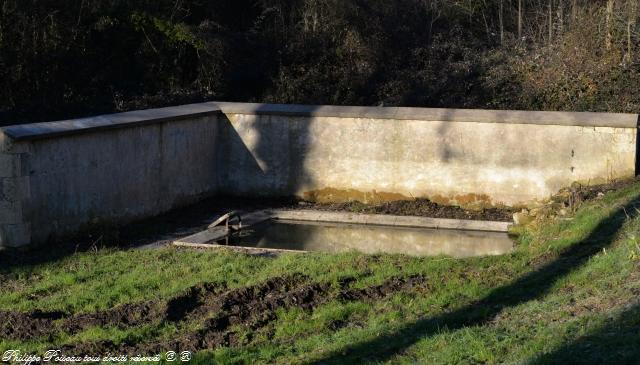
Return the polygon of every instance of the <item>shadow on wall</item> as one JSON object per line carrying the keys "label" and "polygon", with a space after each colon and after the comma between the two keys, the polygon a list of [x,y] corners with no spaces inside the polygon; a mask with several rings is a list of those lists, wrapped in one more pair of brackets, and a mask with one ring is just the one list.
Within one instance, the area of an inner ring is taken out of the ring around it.
{"label": "shadow on wall", "polygon": [[[303,184],[312,182],[310,175],[305,169],[305,159],[309,139],[308,124],[293,118],[284,120],[267,116],[241,116],[241,123],[234,123],[221,113],[219,123],[220,130],[216,141],[211,141],[211,148],[216,149],[220,156],[219,164],[221,173],[211,185],[218,184],[223,195],[226,189],[235,192],[245,200],[262,192],[269,197],[264,202],[272,207],[286,200],[274,198],[279,195],[283,198],[289,198]],[[48,242],[55,245],[56,250],[43,250],[41,246],[29,247],[24,250],[12,250],[0,251],[0,274],[8,272],[17,267],[25,267],[57,261],[75,253],[96,249],[98,247],[119,247],[122,243],[126,248],[132,242],[126,242],[125,237],[121,237],[121,231],[126,232],[131,226],[144,227],[147,237],[153,237],[159,232],[172,227],[176,229],[191,225],[199,226],[203,216],[219,214],[224,197],[213,198],[213,200],[151,218],[129,224],[122,228],[112,223],[104,227],[100,224],[95,227],[88,227],[77,234],[58,238],[56,242]],[[180,221],[183,225],[174,227],[163,220],[168,219],[173,224],[177,217],[182,218],[191,214],[194,209],[200,214],[189,222]],[[108,236],[114,239],[101,239]],[[255,111],[261,112],[261,107]],[[205,208],[198,208],[204,204]]]}
{"label": "shadow on wall", "polygon": [[265,110],[266,106],[262,105],[255,109],[255,115],[235,114],[230,118],[225,114],[221,115],[219,140],[217,144],[220,172],[217,184],[221,195],[231,196],[256,197],[266,196],[287,198],[293,196],[305,186],[311,186],[314,182],[311,172],[307,170],[306,163],[311,138],[309,129],[311,124],[303,118],[260,115],[260,112]]}
{"label": "shadow on wall", "polygon": [[[301,115],[295,116],[260,114],[271,110],[269,105],[265,104],[256,107],[251,114],[240,114],[230,113],[221,115],[220,136],[217,143],[220,172],[217,184],[221,195],[251,197],[269,196],[290,197],[306,191],[318,189],[335,189],[337,194],[349,195],[346,190],[354,188],[353,193],[358,193],[358,187],[343,187],[323,186],[313,177],[322,172],[310,170],[308,157],[314,138],[326,138],[322,136],[312,136],[313,114],[321,106],[304,106],[305,112]],[[435,155],[421,156],[425,159],[436,159],[445,164],[460,160],[470,164],[480,164],[485,161],[474,161],[474,155],[467,155],[462,151],[457,151],[452,147],[459,141],[452,141],[450,133],[451,122],[447,122],[455,117],[456,110],[446,110],[441,117],[443,121],[437,130],[439,137],[446,142],[437,147]],[[350,144],[357,143],[365,143],[369,141],[355,141],[341,135],[339,140],[329,141],[322,141],[323,145],[332,144],[331,156],[349,158]],[[396,198],[401,200],[402,194],[395,194]],[[411,172],[419,175],[420,170]],[[387,155],[388,160],[394,158]],[[390,123],[394,121],[381,121]]]}
{"label": "shadow on wall", "polygon": [[[444,143],[441,144],[440,151],[440,161],[447,163],[456,158],[457,153],[451,148],[451,144],[447,139],[448,133],[451,128],[451,122],[442,122],[438,128],[437,132],[440,138]],[[443,120],[445,121],[452,120],[455,115],[455,111],[452,109],[447,109],[443,115]]]}
{"label": "shadow on wall", "polygon": [[[562,159],[551,166],[544,154],[521,148],[523,141],[533,144],[544,141],[547,136],[531,133],[533,127],[522,124],[512,128],[497,123],[483,124],[473,123],[474,117],[470,112],[450,109],[434,111],[427,120],[411,114],[415,110],[381,109],[375,113],[363,113],[363,120],[346,116],[338,124],[328,118],[323,119],[322,125],[314,124],[314,118],[308,115],[323,107],[304,106],[305,114],[298,116],[286,116],[286,112],[271,116],[260,112],[274,112],[274,105],[259,105],[252,111],[258,115],[228,113],[221,118],[221,137],[218,143],[220,172],[218,185],[222,194],[241,196],[290,196],[308,192],[311,198],[324,194],[325,200],[366,200],[368,194],[382,201],[395,200],[408,200],[412,197],[426,197],[442,204],[460,204],[474,208],[498,205],[503,201],[508,204],[519,203],[542,191],[555,193],[561,186],[551,186],[553,181],[572,182],[571,163]],[[554,153],[567,157],[572,153],[572,145],[554,146]],[[494,112],[496,120],[507,119],[499,112]],[[399,112],[403,121],[391,120]],[[479,120],[490,118],[486,112]],[[300,111],[300,106],[291,106],[293,110]],[[460,120],[469,123],[458,123],[454,120]]]}
{"label": "shadow on wall", "polygon": [[[463,307],[452,312],[419,320],[396,331],[371,340],[348,346],[334,352],[311,364],[328,364],[361,363],[365,361],[383,362],[403,352],[423,338],[436,335],[446,331],[454,331],[466,327],[486,325],[505,309],[543,298],[555,283],[578,269],[595,255],[613,243],[619,231],[627,220],[628,213],[637,215],[640,211],[634,208],[640,207],[640,195],[616,210],[607,218],[601,221],[591,234],[582,241],[568,248],[553,261],[517,279],[508,285],[495,289],[486,296],[475,303]],[[627,338],[623,345],[628,348],[635,343],[632,338]],[[550,359],[554,356],[560,357],[562,353],[550,354]],[[572,349],[571,344],[566,349]]]}

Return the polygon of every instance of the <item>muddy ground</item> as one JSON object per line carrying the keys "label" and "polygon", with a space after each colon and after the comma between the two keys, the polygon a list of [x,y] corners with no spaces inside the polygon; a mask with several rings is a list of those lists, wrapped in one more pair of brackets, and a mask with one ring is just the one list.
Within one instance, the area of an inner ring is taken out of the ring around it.
{"label": "muddy ground", "polygon": [[617,190],[628,187],[639,181],[640,181],[640,175],[639,177],[614,181],[610,183],[587,186],[577,183],[572,184],[572,186],[562,189],[550,199],[551,200],[562,204],[566,207],[576,208],[576,206],[583,202],[598,199],[606,193],[615,190]]}
{"label": "muddy ground", "polygon": [[479,210],[468,210],[455,206],[446,206],[440,205],[429,200],[421,198],[409,201],[395,201],[374,205],[367,205],[356,201],[347,203],[317,204],[303,202],[299,204],[300,208],[333,211],[344,211],[360,213],[377,214],[403,215],[408,216],[421,216],[435,218],[465,219],[472,220],[503,221],[509,222],[513,220],[513,213],[518,210],[507,208],[490,208]]}
{"label": "muddy ground", "polygon": [[[215,349],[219,347],[241,345],[240,341],[251,340],[245,335],[240,338],[232,328],[243,327],[251,334],[263,328],[276,319],[278,310],[296,307],[308,311],[335,300],[344,302],[378,300],[400,292],[409,293],[425,293],[428,289],[427,279],[422,276],[411,276],[404,278],[393,277],[378,285],[362,288],[352,288],[355,278],[344,278],[335,283],[310,282],[308,278],[300,273],[289,276],[274,278],[260,284],[231,290],[217,283],[204,283],[193,287],[167,301],[150,301],[119,306],[105,311],[86,314],[49,313],[37,311],[28,313],[14,312],[0,312],[0,338],[24,341],[53,337],[61,332],[73,335],[92,327],[114,327],[127,328],[162,322],[195,324],[196,329],[180,332],[168,339],[152,339],[125,342],[117,344],[110,341],[66,344],[62,348],[63,355],[76,356],[88,353],[97,354],[116,353],[133,355],[141,353],[160,353],[169,349],[193,352],[206,349]],[[331,323],[330,326],[339,327],[349,325],[346,323]]]}

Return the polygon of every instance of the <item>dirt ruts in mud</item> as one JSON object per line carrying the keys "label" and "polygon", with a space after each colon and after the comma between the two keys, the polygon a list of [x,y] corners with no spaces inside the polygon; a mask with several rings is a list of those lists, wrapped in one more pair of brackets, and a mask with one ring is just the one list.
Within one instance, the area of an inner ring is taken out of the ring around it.
{"label": "dirt ruts in mud", "polygon": [[[108,310],[72,316],[61,312],[49,312],[35,311],[27,313],[19,312],[0,312],[0,337],[22,340],[26,340],[49,336],[61,331],[74,334],[91,327],[100,327],[115,326],[123,328],[132,327],[164,320],[172,322],[176,322],[197,318],[213,311],[220,310],[219,297],[222,292],[226,291],[226,287],[217,283],[205,283],[191,287],[184,293],[173,298],[167,302],[155,301],[121,305]],[[288,289],[305,277],[296,275],[271,279],[260,285],[252,287],[239,289],[229,293],[242,293],[253,290],[261,295],[280,288]]]}
{"label": "dirt ruts in mud", "polygon": [[397,292],[417,290],[427,288],[424,276],[396,277],[387,280],[381,284],[364,288],[349,288],[355,280],[347,278],[338,282],[337,287],[327,283],[308,283],[308,278],[300,273],[289,276],[274,278],[257,285],[230,290],[219,284],[201,284],[190,288],[182,294],[166,302],[152,301],[135,304],[127,304],[96,313],[67,316],[63,313],[34,312],[30,313],[0,312],[0,337],[21,340],[50,336],[60,331],[74,333],[93,326],[116,326],[125,328],[161,321],[178,322],[193,321],[202,323],[199,329],[180,335],[169,340],[160,340],[147,342],[125,341],[119,344],[108,341],[72,344],[62,348],[63,352],[70,355],[86,353],[102,353],[113,352],[134,354],[141,353],[159,353],[167,349],[195,351],[239,344],[238,335],[231,329],[235,326],[242,326],[248,330],[249,334],[275,320],[279,309],[298,308],[310,310],[333,300],[347,301],[380,299]]}
{"label": "dirt ruts in mud", "polygon": [[377,286],[372,286],[360,289],[350,289],[342,290],[338,293],[337,298],[343,301],[370,300],[371,299],[381,299],[396,292],[409,291],[415,289],[426,289],[426,280],[424,276],[419,275],[415,275],[407,278],[402,278],[394,277]]}
{"label": "dirt ruts in mud", "polygon": [[30,313],[12,312],[5,312],[0,312],[0,338],[16,340],[28,340],[33,338],[44,337],[52,334],[51,327],[53,321],[63,318],[66,315],[62,312],[49,312],[35,311]]}
{"label": "dirt ruts in mud", "polygon": [[98,327],[117,326],[122,328],[138,326],[161,319],[166,316],[165,306],[161,303],[148,301],[141,303],[120,305],[109,310],[86,314],[76,315],[65,320],[59,327],[63,331],[74,334],[91,327]]}
{"label": "dirt ruts in mud", "polygon": [[[257,286],[228,291],[217,298],[212,306],[202,305],[184,317],[203,314],[202,312],[218,313],[217,315],[206,320],[200,329],[168,340],[137,343],[133,341],[126,341],[117,345],[110,341],[73,344],[62,349],[66,354],[115,352],[132,354],[139,353],[159,353],[168,349],[176,351],[196,351],[221,347],[239,345],[239,336],[231,329],[235,326],[243,326],[249,334],[276,319],[278,310],[296,307],[306,310],[312,310],[325,303],[335,300],[348,301],[381,299],[398,292],[423,289],[427,288],[427,281],[425,277],[417,275],[406,278],[392,278],[379,285],[363,288],[345,288],[352,280],[341,281],[337,291],[329,283],[318,283],[304,284],[294,280],[276,280]],[[248,340],[246,333],[243,340]]]}
{"label": "dirt ruts in mud", "polygon": [[[217,283],[204,283],[191,287],[184,293],[173,298],[167,302],[155,301],[120,305],[104,311],[71,316],[61,312],[49,312],[35,311],[27,313],[17,312],[0,312],[0,337],[24,340],[49,336],[61,331],[74,334],[91,327],[100,327],[115,326],[123,328],[131,327],[163,320],[175,322],[190,318],[190,314],[197,309],[200,315],[206,314],[207,310],[216,310],[207,305],[208,302],[215,302],[215,298],[227,288]],[[285,277],[267,281],[258,290],[269,290],[286,282],[297,279],[293,277]]]}

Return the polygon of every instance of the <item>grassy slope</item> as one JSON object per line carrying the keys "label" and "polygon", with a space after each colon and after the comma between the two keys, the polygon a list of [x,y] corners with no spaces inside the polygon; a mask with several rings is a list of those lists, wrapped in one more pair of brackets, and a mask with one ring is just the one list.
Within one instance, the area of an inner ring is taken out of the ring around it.
{"label": "grassy slope", "polygon": [[[372,362],[409,363],[634,363],[640,356],[640,245],[640,218],[634,204],[640,205],[640,183],[583,206],[572,221],[552,222],[522,231],[516,251],[508,256],[455,260],[444,257],[412,258],[395,255],[368,256],[357,254],[331,255],[327,254],[283,255],[276,258],[248,256],[236,253],[164,250],[136,251],[101,250],[97,252],[76,254],[48,263],[33,265],[2,261],[0,291],[0,310],[59,310],[75,313],[105,309],[122,303],[170,297],[199,282],[225,282],[232,288],[261,282],[271,277],[298,272],[308,274],[311,281],[336,281],[345,276],[358,277],[357,286],[367,286],[380,283],[390,277],[421,273],[429,278],[428,294],[402,293],[372,303],[332,301],[310,312],[294,309],[280,310],[278,320],[263,328],[242,346],[201,353],[195,358],[202,363],[220,362],[347,363],[366,358]],[[78,341],[139,339],[170,336],[195,324],[173,325],[158,323],[130,329],[93,328],[72,337],[65,334],[35,342],[19,343],[0,338],[0,353],[9,348],[36,351]],[[341,323],[340,329],[332,329],[332,323]]]}

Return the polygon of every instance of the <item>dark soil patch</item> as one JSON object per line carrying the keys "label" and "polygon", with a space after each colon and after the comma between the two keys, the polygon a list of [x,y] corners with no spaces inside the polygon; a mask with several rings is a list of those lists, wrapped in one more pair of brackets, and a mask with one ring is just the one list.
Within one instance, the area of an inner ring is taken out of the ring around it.
{"label": "dark soil patch", "polygon": [[392,278],[386,281],[382,284],[361,289],[352,289],[342,290],[338,295],[338,299],[344,301],[368,300],[375,299],[373,300],[381,299],[393,293],[405,291],[411,291],[417,289],[426,289],[426,278],[420,275],[415,275],[407,278]]}
{"label": "dark soil patch", "polygon": [[301,275],[293,275],[280,278],[275,278],[259,285],[225,292],[225,287],[217,283],[208,283],[200,284],[190,288],[183,294],[177,296],[167,302],[153,301],[121,305],[105,311],[70,316],[62,312],[45,312],[35,311],[30,313],[12,312],[0,312],[0,337],[23,340],[27,340],[52,335],[60,331],[74,334],[91,327],[101,327],[116,326],[122,328],[132,327],[164,320],[174,322],[200,318],[214,311],[228,310],[228,306],[234,305],[239,306],[242,301],[254,296],[258,297],[267,296],[272,292],[280,292],[289,290],[306,278]]}
{"label": "dark soil patch", "polygon": [[52,333],[51,328],[53,321],[63,318],[65,314],[61,312],[47,312],[35,311],[30,313],[10,312],[0,312],[0,338],[16,340],[27,340],[32,338],[49,336]]}
{"label": "dark soil patch", "polygon": [[347,327],[348,323],[347,321],[339,320],[334,320],[329,323],[327,327],[331,330],[333,331],[337,331],[343,328]]}
{"label": "dark soil patch", "polygon": [[201,304],[181,320],[196,320],[205,317],[210,313],[216,313],[224,311],[229,312],[238,311],[246,306],[251,306],[250,302],[257,301],[265,301],[272,297],[288,292],[299,285],[307,279],[305,275],[297,274],[288,276],[275,278],[269,280],[262,284],[231,290],[223,293],[217,296],[209,296],[203,299]]}
{"label": "dark soil patch", "polygon": [[105,311],[71,316],[61,312],[45,312],[35,311],[30,313],[0,312],[0,337],[17,340],[27,340],[49,336],[62,331],[72,334],[91,327],[117,326],[122,328],[133,327],[160,321],[205,321],[201,329],[170,340],[145,343],[126,342],[118,345],[108,341],[97,343],[83,343],[65,347],[66,352],[74,354],[118,352],[131,353],[155,353],[172,349],[192,351],[234,345],[238,337],[230,330],[232,326],[241,325],[253,332],[277,318],[277,310],[296,307],[305,310],[311,310],[333,300],[349,301],[382,299],[396,292],[411,291],[426,287],[426,279],[420,275],[406,278],[392,278],[379,285],[363,288],[348,288],[356,279],[343,277],[336,290],[329,283],[317,283],[305,284],[307,277],[300,274],[274,278],[258,285],[230,290],[219,284],[205,283],[190,288],[184,293],[166,302],[154,301],[122,305]]}
{"label": "dark soil patch", "polygon": [[561,203],[566,207],[575,209],[582,202],[598,199],[608,192],[628,187],[639,181],[640,181],[640,177],[630,179],[618,180],[605,184],[601,184],[589,186],[576,183],[569,187],[562,189],[555,195],[551,198],[554,202]]}
{"label": "dark soil patch", "polygon": [[[63,348],[63,353],[73,355],[88,353],[101,354],[111,352],[134,354],[141,353],[152,354],[161,353],[168,350],[177,351],[196,351],[237,345],[239,336],[231,330],[232,326],[243,326],[251,332],[263,327],[277,318],[277,310],[295,307],[310,310],[336,299],[344,301],[367,300],[378,300],[397,292],[417,290],[426,287],[426,279],[422,276],[412,276],[408,278],[392,278],[379,285],[361,289],[349,289],[343,286],[349,285],[349,280],[341,282],[337,295],[329,283],[319,283],[303,284],[305,277],[300,275],[290,277],[276,278],[255,286],[228,291],[216,297],[204,298],[201,305],[187,313],[183,313],[182,318],[202,318],[209,313],[219,313],[213,317],[205,320],[201,329],[170,340],[137,343],[133,341],[116,344],[110,341],[73,344]],[[346,325],[346,323],[340,323],[337,327]]]}
{"label": "dark soil patch", "polygon": [[216,295],[226,288],[218,284],[206,283],[190,288],[186,294],[171,299],[168,303],[166,311],[166,318],[168,321],[177,322],[182,320],[198,308],[205,305],[205,304],[211,297]]}
{"label": "dark soil patch", "polygon": [[[132,304],[126,304],[104,311],[93,313],[76,315],[65,320],[60,329],[72,334],[91,327],[101,327],[116,326],[122,328],[133,327],[145,324],[162,321],[179,322],[189,317],[191,313],[206,305],[207,302],[220,295],[227,288],[219,283],[202,283],[187,289],[185,293],[177,296],[166,302],[158,301],[150,301]],[[199,310],[200,314],[206,314],[206,310]]]}
{"label": "dark soil patch", "polygon": [[465,219],[469,220],[512,221],[514,213],[517,209],[507,208],[490,208],[476,211],[472,210],[466,210],[460,207],[439,205],[427,199],[416,199],[409,201],[395,201],[384,203],[377,205],[368,205],[358,202],[322,204],[303,203],[300,207],[304,209],[310,209],[330,211],[344,211],[360,213],[400,215],[405,216],[422,216],[436,218]]}
{"label": "dark soil patch", "polygon": [[91,327],[104,327],[115,326],[123,328],[137,326],[155,321],[163,318],[165,311],[163,303],[149,301],[147,302],[121,305],[109,310],[93,313],[76,315],[65,320],[60,329],[69,333],[74,334]]}

